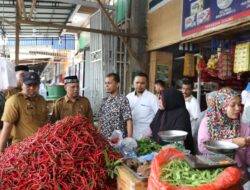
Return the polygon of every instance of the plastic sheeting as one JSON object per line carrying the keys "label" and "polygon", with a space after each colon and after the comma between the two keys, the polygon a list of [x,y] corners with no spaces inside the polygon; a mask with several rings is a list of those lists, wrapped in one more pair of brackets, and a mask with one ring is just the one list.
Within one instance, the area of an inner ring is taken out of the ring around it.
{"label": "plastic sheeting", "polygon": [[12,87],[16,87],[15,67],[15,64],[10,61],[10,59],[2,57],[0,57],[0,90],[7,89]]}

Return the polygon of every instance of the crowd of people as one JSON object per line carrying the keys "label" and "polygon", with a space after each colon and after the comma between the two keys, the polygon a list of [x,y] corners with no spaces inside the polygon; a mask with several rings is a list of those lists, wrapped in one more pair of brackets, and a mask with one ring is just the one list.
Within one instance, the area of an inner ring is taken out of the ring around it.
{"label": "crowd of people", "polygon": [[[230,141],[236,144],[240,147],[235,158],[239,166],[244,170],[250,166],[250,128],[249,123],[241,121],[242,106],[241,101],[241,97],[239,93],[229,88],[223,88],[210,94],[209,98],[207,98],[207,110],[201,112],[199,104],[196,99],[192,94],[193,88],[193,82],[189,79],[182,79],[181,91],[172,87],[166,88],[164,81],[160,80],[155,81],[155,87],[156,95],[147,89],[148,77],[145,73],[139,72],[135,76],[133,84],[135,90],[126,96],[119,94],[119,89],[120,77],[115,73],[111,73],[105,76],[105,86],[107,97],[103,98],[98,114],[98,131],[107,138],[111,136],[114,130],[120,130],[124,137],[131,137],[137,140],[144,138],[151,138],[160,144],[164,144],[158,136],[158,132],[168,130],[182,130],[188,133],[184,146],[194,154],[200,153],[205,154],[209,153],[204,146],[204,142],[210,140],[221,140]],[[13,144],[22,141],[24,138],[33,134],[41,127],[48,122],[55,122],[69,116],[73,116],[79,114],[93,121],[93,114],[89,100],[85,97],[79,95],[79,79],[75,76],[69,76],[64,78],[64,86],[66,91],[66,95],[55,102],[53,108],[52,115],[49,120],[47,107],[45,99],[39,94],[40,77],[34,72],[29,72],[27,66],[16,66],[17,88],[2,91],[6,100],[1,119],[3,123],[0,135],[0,151],[3,152],[10,137]]]}

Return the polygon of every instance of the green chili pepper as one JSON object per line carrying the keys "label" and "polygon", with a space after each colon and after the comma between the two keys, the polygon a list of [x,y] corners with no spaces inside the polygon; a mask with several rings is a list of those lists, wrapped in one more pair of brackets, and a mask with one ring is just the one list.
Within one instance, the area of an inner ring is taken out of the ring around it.
{"label": "green chili pepper", "polygon": [[193,187],[198,186],[202,184],[208,184],[215,180],[219,174],[224,170],[222,169],[200,170],[191,168],[186,161],[180,159],[178,160],[172,160],[161,168],[161,174],[160,179],[161,181],[165,181],[169,184],[175,186],[191,186]]}

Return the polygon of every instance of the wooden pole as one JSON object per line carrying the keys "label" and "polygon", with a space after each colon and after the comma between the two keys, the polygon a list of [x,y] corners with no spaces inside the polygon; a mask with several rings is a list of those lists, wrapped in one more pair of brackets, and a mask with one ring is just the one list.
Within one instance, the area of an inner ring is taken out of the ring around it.
{"label": "wooden pole", "polygon": [[27,18],[25,7],[24,0],[21,0],[19,1],[20,5],[24,18]]}
{"label": "wooden pole", "polygon": [[28,19],[31,20],[32,16],[33,13],[36,5],[36,0],[32,0],[32,5],[30,10],[29,17]]}
{"label": "wooden pole", "polygon": [[[110,16],[105,9],[101,1],[100,0],[96,0],[100,6],[101,9],[104,14],[108,19],[113,27],[117,33],[121,33],[120,29],[118,27]],[[127,47],[128,52],[132,59],[133,58],[137,64],[140,64],[140,62],[130,46],[129,45],[127,41],[123,36],[120,35],[118,36],[123,43],[124,43],[125,47],[126,49]]]}
{"label": "wooden pole", "polygon": [[3,17],[0,16],[0,21],[1,19],[3,23],[4,22],[11,26],[16,27],[16,26],[15,22],[12,22],[8,20]]}
{"label": "wooden pole", "polygon": [[27,20],[22,19],[18,21],[20,23],[32,25],[37,26],[45,26],[53,28],[68,29],[66,30],[77,31],[83,31],[97,33],[112,35],[122,36],[132,38],[140,38],[144,39],[147,37],[135,34],[128,34],[117,32],[102,30],[90,28],[80,27],[71,26],[58,24],[46,22],[40,21],[33,21],[26,19]]}
{"label": "wooden pole", "polygon": [[20,27],[20,23],[18,22],[20,18],[20,6],[19,2],[20,4],[19,0],[17,0],[16,3],[16,22],[17,20],[16,25],[16,38],[15,43],[16,41],[15,50],[15,64],[18,65],[19,61],[19,37]]}

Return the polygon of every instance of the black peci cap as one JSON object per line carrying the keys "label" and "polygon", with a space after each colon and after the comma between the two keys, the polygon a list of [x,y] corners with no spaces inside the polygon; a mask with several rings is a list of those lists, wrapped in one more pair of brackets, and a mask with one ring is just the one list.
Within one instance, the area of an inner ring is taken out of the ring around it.
{"label": "black peci cap", "polygon": [[19,65],[15,66],[15,72],[20,71],[29,71],[29,70],[28,66],[24,65]]}
{"label": "black peci cap", "polygon": [[79,81],[77,77],[78,76],[68,76],[64,78],[64,84],[71,83],[79,83]]}
{"label": "black peci cap", "polygon": [[23,80],[23,83],[27,85],[32,84],[40,84],[40,78],[38,74],[34,72],[29,72],[25,73]]}

